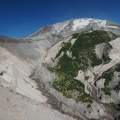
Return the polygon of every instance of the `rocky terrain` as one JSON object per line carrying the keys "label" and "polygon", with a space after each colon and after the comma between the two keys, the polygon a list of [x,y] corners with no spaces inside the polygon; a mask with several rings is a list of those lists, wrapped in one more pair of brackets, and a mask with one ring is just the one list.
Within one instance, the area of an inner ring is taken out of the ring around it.
{"label": "rocky terrain", "polygon": [[119,114],[120,86],[120,29],[120,25],[110,21],[86,18],[84,19],[74,19],[59,23],[51,25],[47,25],[43,27],[31,35],[24,38],[18,39],[1,36],[0,39],[0,90],[1,94],[0,101],[0,119],[3,120],[42,120],[40,119],[49,120],[76,120],[119,120]]}

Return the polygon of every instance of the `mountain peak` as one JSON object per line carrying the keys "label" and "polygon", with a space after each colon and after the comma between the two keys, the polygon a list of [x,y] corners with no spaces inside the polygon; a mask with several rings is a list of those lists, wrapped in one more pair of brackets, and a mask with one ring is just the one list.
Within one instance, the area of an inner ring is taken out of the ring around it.
{"label": "mountain peak", "polygon": [[[56,34],[60,34],[64,36],[65,34],[65,36],[68,35],[73,32],[80,31],[84,31],[91,28],[94,29],[101,29],[106,31],[110,31],[109,30],[113,32],[114,28],[119,28],[120,25],[111,21],[105,20],[96,19],[90,18],[82,18],[78,19],[73,19],[58,23],[50,25],[46,25],[31,35],[30,36],[30,37],[45,36],[49,34],[49,35]],[[116,32],[119,33],[119,30]]]}

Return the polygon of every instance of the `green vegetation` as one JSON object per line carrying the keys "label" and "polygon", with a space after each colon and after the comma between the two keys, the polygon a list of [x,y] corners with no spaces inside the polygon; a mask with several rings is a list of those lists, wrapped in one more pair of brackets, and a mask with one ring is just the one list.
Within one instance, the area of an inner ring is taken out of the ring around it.
{"label": "green vegetation", "polygon": [[42,64],[51,72],[55,72],[54,68],[50,67],[47,63]]}
{"label": "green vegetation", "polygon": [[77,38],[77,39],[72,47],[73,48],[75,48],[81,50],[86,49],[90,47],[93,47],[98,44],[102,43],[106,43],[110,41],[111,39],[107,32],[99,30],[94,31],[89,33],[80,34]]}
{"label": "green vegetation", "polygon": [[69,76],[70,77],[66,77],[60,76],[58,79],[53,82],[53,87],[60,92],[62,92],[64,96],[69,97],[67,98],[71,98],[72,91],[74,90],[78,91],[82,93],[84,92],[84,84],[79,81],[75,79],[73,79]]}
{"label": "green vegetation", "polygon": [[111,95],[111,88],[107,87],[101,88],[102,92],[103,90],[106,95]]}
{"label": "green vegetation", "polygon": [[62,52],[66,53],[70,48],[71,47],[71,43],[69,42],[67,43],[63,42],[62,45],[62,47],[56,56],[55,59],[59,57]]}
{"label": "green vegetation", "polygon": [[81,34],[79,33],[75,33],[71,36],[73,36],[73,38],[79,38],[77,37]]}
{"label": "green vegetation", "polygon": [[115,71],[116,70],[118,72],[120,72],[120,64],[117,64],[116,67]]}
{"label": "green vegetation", "polygon": [[79,69],[79,65],[76,61],[69,57],[65,54],[60,58],[60,59],[58,63],[54,68],[54,69],[58,76],[58,79],[54,81],[52,85],[53,85],[54,88],[60,92],[62,92],[64,96],[66,96],[68,98],[72,98],[72,95],[73,91],[77,91],[79,93],[76,100],[78,102],[80,101],[85,102],[92,103],[92,97],[91,99],[90,95],[86,94],[84,90],[85,88],[83,83],[73,78],[76,76],[77,76]]}
{"label": "green vegetation", "polygon": [[60,58],[58,64],[57,62],[57,66],[54,67],[54,68],[58,74],[61,74],[70,75],[74,77],[78,74],[79,66],[79,65],[76,61],[72,59],[68,56],[66,54],[62,54],[64,55]]}
{"label": "green vegetation", "polygon": [[79,92],[78,93],[78,95],[76,99],[77,102],[81,101],[84,102],[88,102],[90,105],[93,101],[93,99],[89,94],[85,93],[84,88],[85,90],[85,87],[83,83],[73,78],[71,77],[73,76],[69,76],[63,77],[63,75],[62,75],[60,76],[59,76],[57,80],[54,81],[52,85],[53,85],[54,88],[60,92],[62,92],[64,96],[68,98],[72,98],[72,93],[75,91]]}
{"label": "green vegetation", "polygon": [[[51,68],[48,66],[47,66],[50,71],[56,73],[58,77],[57,78],[52,84],[55,89],[62,93],[65,97],[75,99],[77,103],[78,102],[80,101],[82,102],[86,102],[88,103],[88,107],[90,107],[93,102],[93,98],[88,94],[85,92],[85,88],[84,84],[80,81],[75,79],[75,78],[78,74],[79,69],[80,70],[85,71],[90,67],[94,67],[101,64],[102,63],[102,59],[101,59],[96,55],[95,50],[95,46],[98,44],[102,43],[106,43],[106,50],[108,51],[103,56],[104,63],[110,59],[105,57],[105,56],[111,48],[110,44],[107,43],[112,40],[111,39],[111,38],[107,32],[100,30],[95,30],[97,31],[87,32],[77,33],[73,34],[73,38],[76,38],[76,40],[74,44],[72,45],[70,41],[67,43],[63,42],[62,44],[62,48],[59,51],[55,58],[59,58],[58,61],[57,65],[52,68]],[[112,79],[112,75],[111,72],[107,71],[106,73],[103,73],[102,77],[106,79],[105,84],[105,86],[109,84],[109,83]],[[105,92],[105,94],[111,95],[110,94],[110,88],[106,87],[101,89]],[[72,53],[72,57],[68,56],[67,51],[68,51]],[[90,78],[87,76],[86,75],[85,80],[87,80]],[[74,97],[73,97],[73,93],[78,96]],[[63,53],[62,55],[60,54]]]}
{"label": "green vegetation", "polygon": [[95,47],[97,44],[104,43],[108,43],[111,39],[107,32],[99,30],[94,31],[89,33],[75,34],[74,33],[73,38],[77,38],[77,39],[74,44],[70,49],[72,53],[72,56],[76,58],[75,60],[81,65],[81,68],[80,69],[84,71],[89,67],[91,66],[93,67],[97,65],[99,65],[103,62],[102,61],[95,53]]}
{"label": "green vegetation", "polygon": [[77,103],[79,101],[90,103],[88,105],[92,103],[93,103],[93,98],[88,94],[84,92],[84,93],[79,94],[77,100],[76,98]]}
{"label": "green vegetation", "polygon": [[104,86],[110,85],[109,84],[112,80],[113,75],[114,71],[114,69],[112,68],[110,69],[106,70],[108,71],[103,72],[102,77],[103,78],[105,79]]}
{"label": "green vegetation", "polygon": [[109,57],[109,52],[112,48],[113,49],[111,45],[109,44],[111,43],[106,43],[104,48],[102,58],[104,62],[104,63],[108,63],[111,59]]}
{"label": "green vegetation", "polygon": [[[104,85],[105,87],[100,90],[104,91],[105,94],[110,95],[111,95],[111,88],[108,87],[110,82],[111,82],[113,77],[114,73],[115,70],[119,70],[119,65],[117,65],[113,67],[104,72],[103,73],[101,77],[102,78],[106,79],[105,80]],[[114,88],[118,90],[119,89],[118,86],[118,85]]]}
{"label": "green vegetation", "polygon": [[[55,59],[59,57],[62,52],[65,54],[68,50],[69,51],[73,54],[72,55],[75,59],[75,60],[79,65],[79,69],[83,70],[84,71],[89,67],[93,67],[97,65],[99,65],[103,62],[102,61],[95,53],[95,46],[98,44],[103,43],[108,43],[108,44],[106,44],[106,50],[103,51],[108,51],[104,53],[106,54],[103,54],[103,58],[104,62],[110,60],[108,56],[109,55],[106,55],[111,47],[109,43],[107,42],[109,42],[111,39],[108,33],[104,31],[98,30],[97,30],[89,33],[81,32],[83,33],[77,33],[73,34],[73,38],[76,38],[76,40],[74,44],[75,45],[71,45],[71,43],[70,42],[66,43],[64,42],[62,43],[62,47],[56,56]],[[64,58],[64,55],[63,56]]]}
{"label": "green vegetation", "polygon": [[118,37],[120,37],[120,36],[115,34],[111,32],[110,32],[109,36],[110,35],[112,40],[116,39]]}
{"label": "green vegetation", "polygon": [[89,76],[85,76],[85,80],[88,80],[89,78]]}
{"label": "green vegetation", "polygon": [[75,54],[73,56],[75,57],[75,61],[78,62],[79,66],[80,64],[80,69],[84,71],[89,67],[93,66],[91,67],[93,67],[97,65],[100,65],[102,62],[102,60],[98,58],[98,57],[95,53],[95,48],[94,47],[81,50],[76,49],[78,48],[73,48],[72,46],[71,50],[72,48],[72,54]]}
{"label": "green vegetation", "polygon": [[110,105],[112,107],[115,109],[116,109],[117,105],[113,102],[111,102]]}

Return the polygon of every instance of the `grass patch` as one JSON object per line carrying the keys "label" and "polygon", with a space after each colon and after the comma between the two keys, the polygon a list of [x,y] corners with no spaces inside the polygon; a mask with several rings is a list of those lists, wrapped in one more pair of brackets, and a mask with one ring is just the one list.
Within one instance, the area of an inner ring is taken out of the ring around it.
{"label": "grass patch", "polygon": [[79,101],[90,103],[88,105],[93,103],[93,99],[89,94],[85,93],[81,94],[79,94],[77,100],[76,98],[77,103]]}
{"label": "grass patch", "polygon": [[101,88],[102,92],[103,90],[106,95],[111,95],[111,88],[107,87]]}
{"label": "grass patch", "polygon": [[71,78],[73,77],[69,75],[66,77],[67,76],[63,77],[65,75],[60,75],[62,76],[58,76],[60,77],[52,83],[53,87],[58,91],[62,93],[63,93],[63,95],[67,98],[72,98],[72,93],[73,91],[77,91],[79,93],[76,99],[76,102],[80,102],[78,101],[89,103],[89,104],[93,103],[93,99],[89,94],[85,93],[84,88],[85,90],[85,87],[83,83],[73,78]]}
{"label": "grass patch", "polygon": [[55,69],[58,74],[63,74],[61,73],[68,75],[74,76],[75,77],[78,73],[79,69],[79,65],[76,61],[72,59],[68,56],[66,55],[68,54],[64,54],[60,59],[58,63],[57,62],[57,66],[55,66]]}

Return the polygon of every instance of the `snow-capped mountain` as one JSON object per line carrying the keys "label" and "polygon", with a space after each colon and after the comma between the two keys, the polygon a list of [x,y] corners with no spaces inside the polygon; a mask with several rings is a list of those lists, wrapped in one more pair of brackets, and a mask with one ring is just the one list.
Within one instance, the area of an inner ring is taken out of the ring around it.
{"label": "snow-capped mountain", "polygon": [[[84,18],[82,19],[75,19],[69,20],[51,25],[46,25],[27,37],[19,39],[5,37],[1,36],[0,39],[0,83],[1,95],[4,96],[0,98],[0,106],[3,106],[0,108],[1,114],[0,112],[1,119],[8,120],[14,120],[16,119],[21,120],[21,118],[16,115],[22,116],[23,120],[29,119],[30,120],[38,120],[38,116],[45,120],[51,119],[56,120],[73,120],[77,119],[82,120],[114,120],[119,112],[115,110],[120,108],[115,105],[119,103],[120,95],[120,78],[119,80],[120,72],[119,68],[120,64],[120,43],[120,25],[111,21],[88,18]],[[54,108],[60,111],[61,113],[51,108],[50,105]],[[32,117],[30,114],[32,113],[31,108],[34,112]],[[30,105],[31,109],[27,110]],[[42,111],[43,108],[46,112]],[[22,102],[25,102],[24,106]],[[40,110],[41,114],[38,114]],[[63,113],[67,115],[61,114]]]}
{"label": "snow-capped mountain", "polygon": [[103,20],[95,19],[85,18],[87,19],[74,19],[59,23],[58,23],[51,25],[46,25],[31,35],[30,36],[30,37],[34,37],[38,36],[37,37],[42,35],[43,37],[43,34],[49,35],[50,34],[61,34],[65,36],[71,34],[69,33],[76,32],[78,30],[85,31],[83,30],[91,28],[96,29],[102,29],[110,31],[111,30],[112,32],[112,28],[114,30],[118,30],[119,32],[119,24],[117,24],[113,22],[107,20]]}

